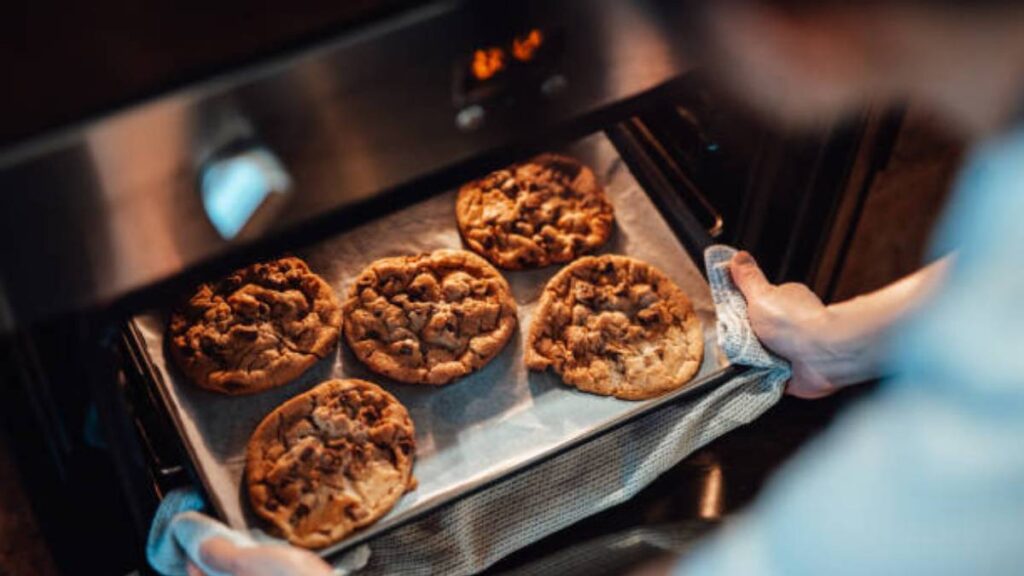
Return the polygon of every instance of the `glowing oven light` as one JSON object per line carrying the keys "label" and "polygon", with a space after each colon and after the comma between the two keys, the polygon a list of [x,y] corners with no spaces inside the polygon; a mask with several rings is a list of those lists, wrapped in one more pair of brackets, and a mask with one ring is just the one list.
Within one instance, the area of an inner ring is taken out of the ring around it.
{"label": "glowing oven light", "polygon": [[514,58],[522,62],[527,62],[533,59],[538,49],[542,46],[544,38],[542,32],[537,29],[532,29],[526,35],[513,39],[512,52]]}
{"label": "glowing oven light", "polygon": [[495,46],[475,50],[470,68],[473,77],[480,81],[486,81],[506,69],[509,57],[519,62],[525,63],[533,61],[544,42],[544,34],[538,29],[533,29],[525,34],[514,38],[510,46],[499,47]]}
{"label": "glowing oven light", "polygon": [[474,77],[479,80],[486,80],[492,77],[505,67],[505,54],[502,49],[495,47],[490,48],[475,50],[471,68]]}

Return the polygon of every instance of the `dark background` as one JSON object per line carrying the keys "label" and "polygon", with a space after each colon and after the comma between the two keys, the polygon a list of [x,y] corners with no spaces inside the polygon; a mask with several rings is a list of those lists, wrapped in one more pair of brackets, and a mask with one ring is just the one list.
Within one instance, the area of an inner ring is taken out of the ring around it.
{"label": "dark background", "polygon": [[291,0],[279,3],[214,0],[205,3],[162,0],[105,0],[79,2],[15,1],[0,9],[0,150],[40,132],[53,130],[248,63],[305,47],[376,17],[428,3],[424,0]]}

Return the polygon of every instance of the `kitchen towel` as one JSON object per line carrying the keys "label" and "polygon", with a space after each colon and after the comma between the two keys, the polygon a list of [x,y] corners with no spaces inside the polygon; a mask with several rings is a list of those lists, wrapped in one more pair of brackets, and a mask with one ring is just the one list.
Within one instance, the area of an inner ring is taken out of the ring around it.
{"label": "kitchen towel", "polygon": [[[359,574],[459,575],[477,573],[509,554],[582,519],[626,501],[694,451],[727,432],[756,419],[780,399],[791,371],[787,363],[764,349],[750,328],[745,300],[731,280],[728,264],[736,250],[726,246],[712,246],[704,253],[707,274],[716,311],[719,346],[731,364],[750,367],[721,386],[693,400],[669,405],[582,445],[372,540],[369,561],[365,545],[341,558],[337,566],[363,566]],[[154,522],[147,551],[152,565],[163,574],[184,574],[184,555],[196,559],[199,542],[212,535],[234,534],[235,542],[253,542],[251,536],[235,534],[221,524],[193,512],[203,504],[195,493],[179,503],[164,501]]]}
{"label": "kitchen towel", "polygon": [[729,263],[737,252],[734,248],[724,245],[714,245],[706,249],[704,256],[708,279],[716,311],[718,344],[732,364],[752,367],[775,387],[784,385],[791,375],[791,369],[788,362],[766,350],[753,331],[750,325],[746,300],[734,283],[729,268]]}
{"label": "kitchen towel", "polygon": [[152,522],[146,548],[147,559],[156,571],[166,576],[186,576],[186,566],[190,560],[210,576],[230,576],[206,566],[200,558],[199,547],[205,539],[216,536],[224,537],[240,547],[256,545],[256,540],[248,534],[236,531],[200,512],[205,508],[205,503],[200,493],[195,488],[181,488],[169,492],[162,501]]}
{"label": "kitchen towel", "polygon": [[[274,538],[258,531],[247,533],[234,530],[201,512],[206,506],[206,502],[197,489],[189,487],[176,489],[168,493],[161,503],[152,522],[146,548],[147,559],[157,572],[166,576],[187,576],[186,566],[190,561],[201,569],[207,576],[231,576],[211,568],[202,561],[199,551],[202,542],[211,537],[221,537],[231,540],[237,547],[248,547],[260,544],[289,546],[286,541]],[[349,554],[334,566],[336,576],[348,576],[366,564],[369,553],[368,547],[362,546]]]}

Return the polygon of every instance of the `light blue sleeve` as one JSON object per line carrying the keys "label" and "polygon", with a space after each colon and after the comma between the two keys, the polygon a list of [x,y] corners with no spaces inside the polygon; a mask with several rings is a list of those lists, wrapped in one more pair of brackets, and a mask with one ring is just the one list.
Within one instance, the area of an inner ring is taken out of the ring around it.
{"label": "light blue sleeve", "polygon": [[955,248],[958,254],[949,279],[935,299],[894,337],[891,348],[897,377],[872,398],[857,407],[780,473],[746,517],[739,519],[676,568],[678,574],[753,575],[855,575],[1024,574],[1024,134],[1018,133],[980,149],[963,174],[937,245],[942,250]]}

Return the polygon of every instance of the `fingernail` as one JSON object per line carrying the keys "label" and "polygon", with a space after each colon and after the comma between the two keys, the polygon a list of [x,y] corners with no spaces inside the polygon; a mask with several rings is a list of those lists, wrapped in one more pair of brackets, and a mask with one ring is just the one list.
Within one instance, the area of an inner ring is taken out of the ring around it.
{"label": "fingernail", "polygon": [[745,251],[741,251],[736,254],[733,259],[734,264],[741,266],[746,266],[754,264],[754,261],[752,257],[749,253]]}

